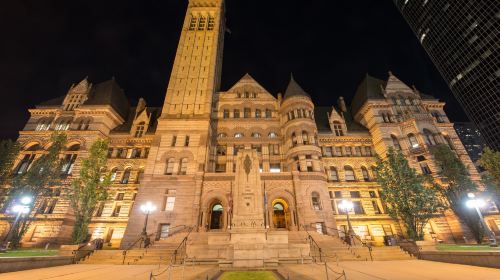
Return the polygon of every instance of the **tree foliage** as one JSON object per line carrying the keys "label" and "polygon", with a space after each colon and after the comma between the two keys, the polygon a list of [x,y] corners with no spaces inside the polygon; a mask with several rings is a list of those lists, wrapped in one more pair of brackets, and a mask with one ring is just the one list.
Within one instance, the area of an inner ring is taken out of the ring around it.
{"label": "tree foliage", "polygon": [[466,202],[468,198],[468,193],[472,192],[476,192],[478,188],[476,184],[470,179],[470,175],[466,167],[454,152],[446,145],[442,144],[436,146],[431,150],[434,157],[435,161],[439,167],[439,175],[446,178],[448,186],[442,186],[439,189],[446,198],[455,214],[464,221],[472,232],[477,242],[481,244],[484,234],[484,230],[476,213],[470,209],[466,207]]}
{"label": "tree foliage", "polygon": [[489,181],[497,194],[497,196],[500,191],[500,152],[492,150],[488,148],[485,148],[481,157],[479,163],[482,167],[488,171],[487,178],[488,176]]}
{"label": "tree foliage", "polygon": [[33,203],[30,204],[30,213],[13,229],[13,233],[11,243],[13,247],[17,247],[20,241],[28,229],[32,220],[34,219],[33,207],[40,196],[48,195],[52,191],[51,187],[59,184],[61,179],[61,167],[62,163],[59,156],[67,141],[66,135],[62,133],[54,133],[51,137],[51,145],[47,152],[42,155],[33,162],[28,170],[23,174],[19,174],[14,177],[12,181],[12,186],[9,192],[9,203],[20,197],[27,196],[32,197]]}
{"label": "tree foliage", "polygon": [[11,140],[2,140],[0,143],[0,185],[2,186],[6,184],[9,180],[11,178],[13,166],[16,159],[19,153],[19,147],[18,143]]}
{"label": "tree foliage", "polygon": [[97,204],[107,198],[107,188],[110,184],[110,175],[102,177],[101,173],[106,166],[107,160],[108,142],[104,140],[98,140],[90,147],[90,152],[88,157],[82,160],[79,176],[73,180],[70,188],[68,192],[68,196],[75,216],[75,225],[73,229],[72,238],[73,244],[79,244],[85,241],[87,237],[89,225]]}
{"label": "tree foliage", "polygon": [[414,240],[423,240],[425,226],[442,205],[439,199],[431,178],[428,176],[417,174],[415,169],[411,168],[405,157],[400,151],[396,152],[390,147],[386,160],[382,160],[379,156],[377,160],[377,180],[382,188],[382,199],[390,205],[387,210],[390,216],[394,219],[402,221],[406,228],[407,233],[409,237]]}

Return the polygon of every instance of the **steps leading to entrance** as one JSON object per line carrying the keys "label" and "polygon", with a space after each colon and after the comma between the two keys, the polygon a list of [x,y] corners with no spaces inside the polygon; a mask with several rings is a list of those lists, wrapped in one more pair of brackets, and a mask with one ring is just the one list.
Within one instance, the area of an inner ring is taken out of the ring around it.
{"label": "steps leading to entrance", "polygon": [[[368,248],[361,245],[358,245],[350,247],[339,238],[334,236],[320,234],[316,232],[309,232],[327,258],[327,261],[352,261],[367,261],[371,260],[370,256],[370,252]],[[374,261],[397,260],[409,260],[414,258],[397,246],[384,246],[382,247],[372,247],[371,255],[372,255]]]}

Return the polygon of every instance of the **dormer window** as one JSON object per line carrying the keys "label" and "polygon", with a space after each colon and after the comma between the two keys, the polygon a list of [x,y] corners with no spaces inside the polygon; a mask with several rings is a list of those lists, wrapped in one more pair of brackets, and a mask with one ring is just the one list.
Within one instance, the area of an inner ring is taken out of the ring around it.
{"label": "dormer window", "polygon": [[339,122],[334,122],[333,125],[333,129],[336,136],[344,136],[343,127],[342,129],[342,124]]}
{"label": "dormer window", "polygon": [[144,133],[145,129],[145,122],[140,122],[136,127],[135,137],[138,138],[142,137]]}

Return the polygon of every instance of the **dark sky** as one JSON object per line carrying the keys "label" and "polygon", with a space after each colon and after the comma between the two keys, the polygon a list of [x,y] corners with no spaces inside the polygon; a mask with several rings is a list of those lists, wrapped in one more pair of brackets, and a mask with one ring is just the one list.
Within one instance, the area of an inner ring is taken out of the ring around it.
{"label": "dark sky", "polygon": [[[84,0],[1,0],[0,5],[0,93],[2,104],[0,111],[0,138],[15,138],[29,116],[27,109],[42,101],[65,94],[71,84],[79,81],[86,76],[94,83],[103,81],[114,76],[134,105],[142,95],[150,106],[161,106],[173,61],[188,0]],[[333,105],[341,94],[349,101],[365,73],[385,79],[389,70],[409,85],[414,85],[421,91],[438,97],[449,104],[445,108],[453,121],[463,121],[466,117],[413,34],[390,0],[333,1],[329,0],[296,1],[290,0],[227,0],[227,23],[231,33],[226,35],[222,90],[226,90],[247,72],[275,95],[285,89],[291,72],[307,92],[311,94],[316,105]]]}

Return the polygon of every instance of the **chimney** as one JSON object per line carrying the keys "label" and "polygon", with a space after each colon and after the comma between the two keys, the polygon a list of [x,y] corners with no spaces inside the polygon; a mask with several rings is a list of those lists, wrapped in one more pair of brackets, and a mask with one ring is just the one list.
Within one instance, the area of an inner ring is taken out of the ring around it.
{"label": "chimney", "polygon": [[347,111],[347,109],[344,98],[342,97],[343,96],[339,97],[338,101],[338,105],[341,111],[341,112],[346,113]]}

